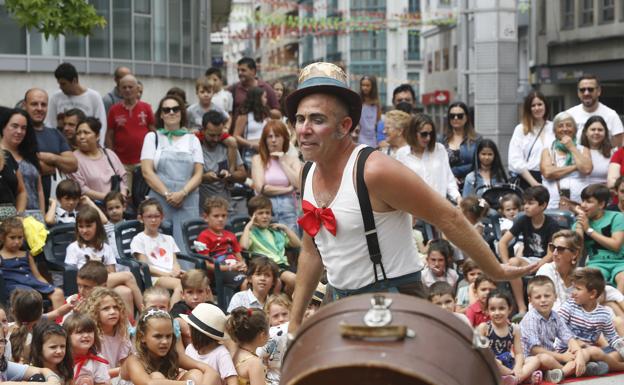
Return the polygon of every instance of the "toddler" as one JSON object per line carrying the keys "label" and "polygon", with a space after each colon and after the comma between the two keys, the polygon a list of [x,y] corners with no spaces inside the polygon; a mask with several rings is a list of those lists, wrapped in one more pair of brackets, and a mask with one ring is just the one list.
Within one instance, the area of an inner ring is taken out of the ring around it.
{"label": "toddler", "polygon": [[48,226],[52,226],[58,223],[74,223],[77,212],[76,209],[81,200],[81,189],[79,183],[72,179],[65,179],[58,184],[56,188],[56,199],[50,197],[50,202],[48,210],[44,218],[45,222]]}

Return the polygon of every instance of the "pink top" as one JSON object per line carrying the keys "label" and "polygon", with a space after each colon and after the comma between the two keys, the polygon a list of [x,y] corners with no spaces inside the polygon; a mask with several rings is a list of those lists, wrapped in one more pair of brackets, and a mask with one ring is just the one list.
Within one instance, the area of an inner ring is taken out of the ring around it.
{"label": "pink top", "polygon": [[268,166],[265,171],[265,184],[273,186],[277,186],[286,187],[290,186],[290,182],[287,177],[282,167],[278,161],[270,157]]}
{"label": "pink top", "polygon": [[72,179],[76,180],[80,184],[81,190],[83,194],[89,191],[108,192],[112,189],[110,182],[111,178],[114,174],[122,176],[121,191],[126,191],[127,187],[126,183],[127,177],[127,173],[123,165],[116,154],[107,148],[107,153],[114,168],[112,168],[108,161],[106,156],[101,152],[99,159],[93,159],[85,155],[79,149],[73,152],[78,162],[78,170],[70,175]]}
{"label": "pink top", "polygon": [[109,366],[111,369],[119,367],[122,361],[130,355],[134,350],[131,342],[128,337],[124,338],[118,335],[110,336],[103,334],[100,335],[101,341],[101,355],[109,362]]}

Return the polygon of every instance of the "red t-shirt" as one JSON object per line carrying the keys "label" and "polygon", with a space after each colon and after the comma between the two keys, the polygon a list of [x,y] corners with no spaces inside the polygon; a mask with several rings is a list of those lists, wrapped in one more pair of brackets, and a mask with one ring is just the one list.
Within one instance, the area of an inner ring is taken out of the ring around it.
{"label": "red t-shirt", "polygon": [[147,102],[138,101],[136,105],[129,111],[121,102],[114,104],[110,109],[108,115],[108,130],[114,130],[114,150],[123,164],[136,164],[140,162],[140,155],[145,135],[149,132],[149,126],[154,124],[154,115],[150,106]]}
{"label": "red t-shirt", "polygon": [[479,324],[489,321],[490,317],[481,309],[481,305],[479,301],[476,302],[469,306],[466,310],[465,314],[468,319],[475,329]]}
{"label": "red t-shirt", "polygon": [[218,258],[227,253],[227,255],[223,260],[238,260],[234,254],[235,253],[240,253],[241,248],[234,233],[225,230],[219,235],[208,229],[206,229],[199,234],[197,241],[206,244],[207,249],[198,253],[205,255],[211,255]]}

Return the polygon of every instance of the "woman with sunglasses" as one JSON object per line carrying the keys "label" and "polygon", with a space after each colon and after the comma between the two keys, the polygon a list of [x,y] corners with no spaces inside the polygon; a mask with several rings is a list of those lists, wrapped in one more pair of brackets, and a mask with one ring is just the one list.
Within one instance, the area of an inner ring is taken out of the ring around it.
{"label": "woman with sunglasses", "polygon": [[448,154],[449,161],[453,174],[457,180],[460,189],[463,188],[464,180],[467,174],[473,171],[476,148],[476,144],[481,138],[476,132],[470,120],[468,108],[466,104],[462,102],[454,102],[449,105],[447,115],[448,126],[442,140]]}
{"label": "woman with sunglasses", "polygon": [[509,146],[508,154],[509,168],[511,175],[519,177],[519,185],[523,190],[531,186],[536,186],[542,184],[542,175],[540,169],[540,165],[541,155],[544,148],[548,148],[554,139],[554,135],[552,122],[548,120],[549,110],[544,95],[538,91],[532,91],[524,98],[522,117],[522,122],[515,127]]}
{"label": "woman with sunglasses", "polygon": [[436,135],[435,124],[430,116],[423,114],[418,114],[413,116],[407,128],[403,131],[403,135],[408,145],[400,148],[396,154],[396,159],[405,165],[420,176],[428,185],[444,197],[448,197],[458,203],[461,201],[461,196],[454,176],[451,169],[446,151],[443,145],[435,141]]}
{"label": "woman with sunglasses", "polygon": [[145,137],[141,154],[141,161],[142,175],[151,189],[148,195],[159,201],[164,210],[164,217],[172,222],[174,239],[178,245],[184,244],[180,226],[185,219],[199,216],[199,194],[197,188],[202,181],[203,161],[203,155],[201,145],[197,137],[189,132],[186,128],[187,118],[183,102],[179,97],[170,95],[162,99],[155,114],[156,127],[160,127],[156,133],[150,132]]}

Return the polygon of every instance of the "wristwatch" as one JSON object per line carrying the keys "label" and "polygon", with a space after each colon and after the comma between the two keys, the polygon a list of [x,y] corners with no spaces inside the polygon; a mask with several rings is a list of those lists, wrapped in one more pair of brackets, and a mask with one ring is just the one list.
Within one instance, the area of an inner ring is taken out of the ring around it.
{"label": "wristwatch", "polygon": [[586,234],[589,236],[591,236],[591,235],[595,230],[593,228],[589,228],[586,230]]}

